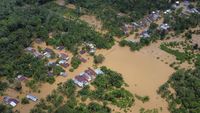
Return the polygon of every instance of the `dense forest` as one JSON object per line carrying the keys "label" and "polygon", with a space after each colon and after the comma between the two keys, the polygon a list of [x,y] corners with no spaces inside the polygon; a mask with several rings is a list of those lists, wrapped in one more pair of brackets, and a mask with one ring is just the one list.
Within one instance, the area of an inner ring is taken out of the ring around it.
{"label": "dense forest", "polygon": [[[200,70],[198,66],[198,68],[194,70],[180,70],[173,74],[169,80],[168,81],[168,82],[161,86],[158,92],[160,93],[162,97],[166,98],[169,104],[169,110],[173,113],[199,113],[200,111],[200,104],[198,100],[200,99],[199,90],[200,76],[199,78],[200,72],[199,74]],[[176,91],[174,92],[170,91],[170,87],[174,89]]]}
{"label": "dense forest", "polygon": [[65,0],[69,3],[72,3],[78,6],[78,7],[85,8],[87,12],[94,14],[99,19],[103,22],[103,26],[104,28],[109,30],[111,34],[118,35],[120,36],[124,34],[123,33],[121,29],[121,26],[125,23],[129,23],[135,21],[136,21],[142,18],[147,14],[151,13],[154,10],[161,10],[166,9],[170,7],[171,3],[176,2],[172,0],[170,3],[168,0]]}

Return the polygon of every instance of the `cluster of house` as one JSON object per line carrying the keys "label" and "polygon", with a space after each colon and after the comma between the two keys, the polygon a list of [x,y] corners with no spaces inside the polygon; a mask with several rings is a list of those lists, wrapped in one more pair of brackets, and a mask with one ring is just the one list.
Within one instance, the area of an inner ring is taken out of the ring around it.
{"label": "cluster of house", "polygon": [[[13,107],[17,106],[17,105],[19,102],[20,101],[16,99],[8,96],[4,96],[6,97],[3,97],[3,101],[4,103],[9,105]],[[27,97],[26,98],[35,102],[39,99],[35,96],[29,94],[25,96]]]}
{"label": "cluster of house", "polygon": [[[165,32],[165,33],[169,31],[170,29],[170,25],[166,23],[162,23],[162,25],[161,23],[157,29],[157,31]],[[139,37],[142,38],[149,38],[150,36],[150,34],[148,30],[145,30],[139,34]]]}
{"label": "cluster of house", "polygon": [[15,107],[19,102],[17,99],[9,97],[10,96],[5,96],[3,99],[4,103],[12,106],[13,107]]}
{"label": "cluster of house", "polygon": [[190,13],[188,14],[194,13],[192,14],[196,13],[194,14],[200,14],[200,9],[196,8],[187,8],[186,13]]}
{"label": "cluster of house", "polygon": [[96,69],[94,70],[90,68],[88,68],[88,69],[78,75],[73,78],[74,83],[80,87],[83,87],[87,85],[93,80],[95,79],[97,75],[100,75],[105,73],[100,69]]}
{"label": "cluster of house", "polygon": [[139,28],[140,29],[141,28],[145,28],[146,27],[157,20],[161,17],[160,12],[159,10],[155,10],[157,11],[152,11],[152,13],[151,13],[143,18],[143,19],[137,22],[133,22],[130,24],[124,24],[123,28],[122,26],[123,31],[126,35],[130,33],[130,31],[132,31]]}

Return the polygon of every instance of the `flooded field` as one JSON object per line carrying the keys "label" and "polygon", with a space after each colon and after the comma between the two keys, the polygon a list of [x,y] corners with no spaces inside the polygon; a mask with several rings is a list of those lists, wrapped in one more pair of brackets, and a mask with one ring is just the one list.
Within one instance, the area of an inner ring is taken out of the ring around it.
{"label": "flooded field", "polygon": [[167,65],[154,58],[151,54],[145,54],[142,52],[130,52],[129,48],[125,47],[126,48],[122,48],[118,46],[114,46],[111,51],[107,52],[104,53],[104,54],[106,58],[105,62],[102,64],[122,74],[124,79],[129,86],[127,89],[131,91],[133,94],[137,94],[143,96],[148,96],[150,97],[150,101],[144,104],[140,101],[136,101],[135,106],[132,107],[132,112],[134,113],[138,113],[140,108],[151,109],[158,108],[159,110],[162,106],[162,113],[168,113],[167,107],[167,103],[156,93],[156,91],[163,83],[167,81],[169,77],[174,71],[174,70]]}

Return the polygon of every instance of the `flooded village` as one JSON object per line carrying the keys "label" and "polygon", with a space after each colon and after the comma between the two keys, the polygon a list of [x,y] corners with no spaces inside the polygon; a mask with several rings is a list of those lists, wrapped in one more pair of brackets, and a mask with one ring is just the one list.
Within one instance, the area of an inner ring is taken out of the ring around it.
{"label": "flooded village", "polygon": [[[18,92],[15,86],[8,88],[0,98],[1,102],[13,107],[13,111],[24,113],[29,113],[31,109],[55,90],[62,84],[71,79],[78,88],[80,90],[86,86],[90,86],[97,76],[103,76],[104,72],[101,70],[101,66],[105,66],[122,74],[124,81],[128,84],[125,88],[134,95],[149,96],[149,101],[145,103],[136,98],[134,105],[130,107],[128,113],[139,113],[141,109],[152,110],[156,109],[157,113],[169,113],[168,104],[166,100],[164,99],[157,93],[160,86],[164,84],[176,70],[169,65],[178,61],[176,56],[164,51],[159,46],[164,43],[177,41],[178,42],[184,42],[185,40],[179,36],[173,35],[172,26],[168,23],[164,21],[164,16],[172,14],[172,10],[183,7],[183,14],[200,13],[196,8],[187,8],[189,3],[190,2],[177,2],[173,6],[174,9],[168,9],[164,11],[156,10],[151,12],[138,21],[124,24],[121,29],[126,36],[120,37],[115,37],[114,46],[110,49],[98,49],[94,43],[89,42],[85,42],[78,48],[78,52],[75,54],[70,51],[63,45],[52,46],[40,38],[33,40],[30,46],[24,49],[25,53],[33,56],[39,60],[46,60],[46,66],[48,71],[46,75],[50,83],[42,82],[33,88],[31,88],[27,85],[34,78],[29,78],[24,75],[19,74],[15,79],[16,83],[20,90]],[[169,39],[157,40],[147,46],[142,47],[139,51],[131,51],[129,46],[121,47],[119,43],[121,40],[125,40],[131,43],[140,43],[141,39],[149,39],[154,32],[159,33],[165,33],[171,38]],[[109,31],[103,29],[100,21],[92,15],[84,15],[79,18],[86,22],[98,32],[104,34]],[[98,55],[101,54],[106,58],[101,64],[94,64],[94,55]],[[187,69],[195,66],[187,62],[185,62],[179,65],[179,68],[183,68]],[[114,113],[124,113],[123,109],[118,108],[113,105],[109,105]],[[193,40],[192,45],[196,44],[198,39],[199,35],[194,35],[192,39]],[[151,31],[150,26],[153,22],[157,25],[155,31]],[[30,104],[22,104],[22,99],[27,99]],[[63,6],[63,0],[57,0],[58,4]],[[76,9],[75,5],[69,4],[65,7],[72,7]],[[53,38],[49,32],[49,38]]]}

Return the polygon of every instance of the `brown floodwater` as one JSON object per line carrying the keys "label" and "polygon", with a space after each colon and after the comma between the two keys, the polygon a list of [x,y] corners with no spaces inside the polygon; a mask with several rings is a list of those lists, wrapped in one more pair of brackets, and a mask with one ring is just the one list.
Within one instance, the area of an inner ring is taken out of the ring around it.
{"label": "brown floodwater", "polygon": [[138,101],[136,101],[135,106],[131,107],[132,113],[138,113],[140,108],[151,109],[156,108],[160,109],[161,106],[163,108],[162,109],[161,113],[168,113],[167,106],[167,102],[162,99],[156,92],[161,85],[167,81],[169,77],[169,76],[175,71],[166,64],[162,62],[161,62],[153,57],[152,54],[145,54],[142,52],[131,52],[128,47],[126,47],[122,48],[117,45],[116,45],[109,51],[103,52],[106,58],[103,64],[104,65],[122,74],[125,81],[125,82],[130,86],[126,88],[134,94],[137,94],[141,96],[148,96],[150,97],[150,101],[143,104],[142,102]]}
{"label": "brown floodwater", "polygon": [[[102,65],[104,65],[122,74],[125,81],[125,82],[130,86],[126,88],[134,94],[137,94],[141,96],[149,96],[151,101],[144,103],[140,101],[136,100],[135,105],[130,109],[132,110],[128,112],[134,113],[138,113],[140,108],[151,109],[163,107],[161,113],[168,113],[167,106],[167,102],[162,99],[156,92],[156,91],[159,87],[160,86],[167,81],[169,77],[174,71],[173,69],[163,62],[160,61],[155,58],[152,53],[148,52],[145,52],[147,48],[145,48],[138,52],[131,52],[129,48],[127,47],[119,47],[117,43],[112,49],[108,50],[98,50],[97,53],[100,54],[100,53],[104,55],[106,59]],[[71,78],[72,78],[82,72],[89,67],[93,67],[93,58],[86,54],[82,56],[83,58],[87,59],[87,63],[82,63],[78,69],[73,72],[69,72],[69,68],[64,69],[68,72],[68,77],[64,78],[65,77],[56,77],[56,81],[55,83],[51,85],[47,83],[42,84],[40,88],[41,93],[36,93],[32,92],[30,93],[38,97],[39,99],[44,98],[49,94],[55,89],[57,88],[57,84],[61,82],[64,82]],[[16,108],[14,108],[14,110],[18,110],[22,113],[28,113],[34,106],[34,105],[39,102],[30,102],[30,104],[24,105],[18,104]],[[11,89],[6,92],[9,96],[22,98],[23,97],[30,92],[30,90],[24,86],[23,90],[21,94],[12,90]],[[44,44],[35,44],[33,45],[36,49],[38,45],[42,48],[49,47],[49,48],[53,48],[43,43]],[[59,51],[54,49],[54,51],[57,53],[64,52],[68,53],[71,58],[72,54],[66,51]],[[121,111],[114,106],[110,106],[117,111]]]}

